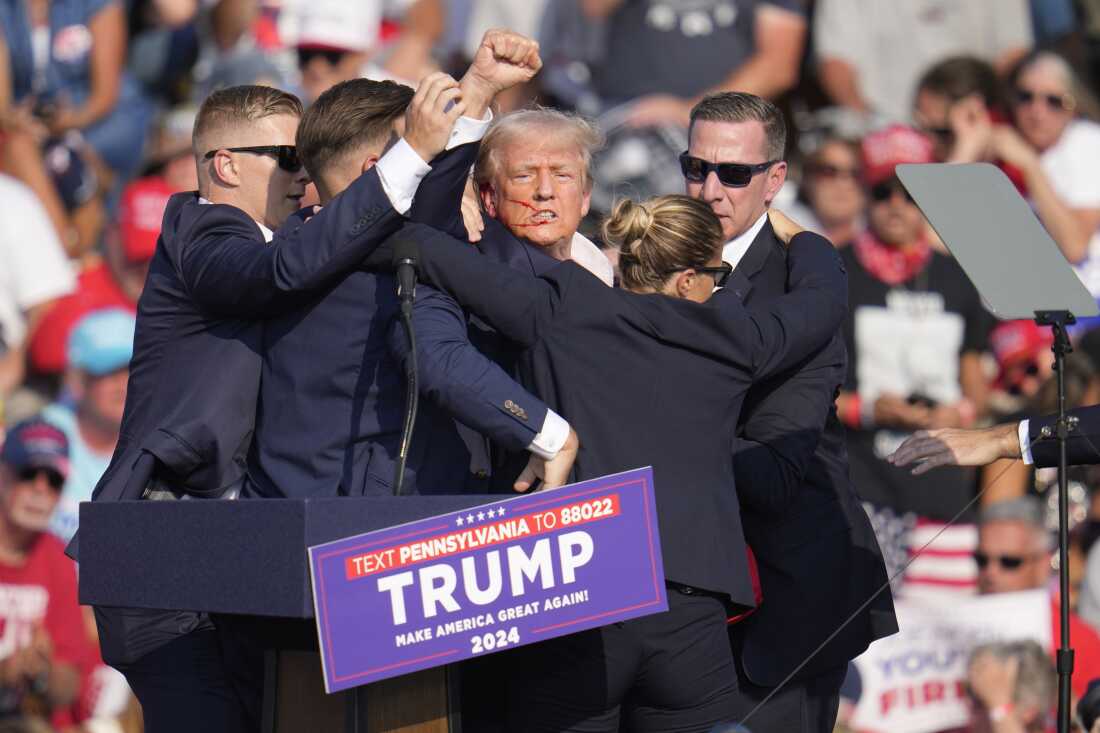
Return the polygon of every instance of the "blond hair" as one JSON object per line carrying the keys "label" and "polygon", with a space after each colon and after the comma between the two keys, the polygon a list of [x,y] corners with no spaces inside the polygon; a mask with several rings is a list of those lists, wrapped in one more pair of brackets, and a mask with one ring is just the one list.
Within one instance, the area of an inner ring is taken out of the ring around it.
{"label": "blond hair", "polygon": [[208,151],[202,149],[204,139],[213,131],[228,127],[243,126],[269,116],[284,115],[301,117],[303,110],[301,101],[294,95],[272,87],[257,85],[242,85],[219,90],[210,94],[202,103],[194,124],[192,139],[193,153],[200,158]]}
{"label": "blond hair", "polygon": [[586,190],[591,187],[590,165],[593,152],[603,144],[603,137],[596,127],[583,117],[553,109],[539,107],[510,113],[498,119],[490,128],[482,140],[473,173],[474,179],[479,188],[490,183],[499,170],[500,149],[518,139],[531,135],[533,129],[538,129],[540,138],[566,138],[575,144],[582,159],[582,168]]}
{"label": "blond hair", "polygon": [[649,199],[639,203],[626,199],[619,201],[603,224],[602,231],[605,242],[619,249],[619,266],[622,284],[627,289],[639,291],[660,291],[670,274],[681,270],[705,267],[720,250],[723,243],[721,223],[707,204],[684,195],[666,195]]}

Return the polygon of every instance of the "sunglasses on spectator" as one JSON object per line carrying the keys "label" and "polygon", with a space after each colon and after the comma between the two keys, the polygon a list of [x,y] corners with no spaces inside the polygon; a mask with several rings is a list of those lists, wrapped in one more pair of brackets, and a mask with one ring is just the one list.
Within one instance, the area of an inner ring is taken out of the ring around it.
{"label": "sunglasses on spectator", "polygon": [[27,467],[18,472],[18,481],[25,483],[33,483],[40,474],[44,474],[51,488],[60,492],[64,484],[64,477],[56,471],[48,468],[38,467]]}
{"label": "sunglasses on spectator", "polygon": [[1033,103],[1037,100],[1041,100],[1046,103],[1047,107],[1051,110],[1069,112],[1075,108],[1075,102],[1072,96],[1067,94],[1062,95],[1052,94],[1041,94],[1018,88],[1015,92],[1017,104],[1023,106],[1029,105]]}
{"label": "sunglasses on spectator", "polygon": [[692,270],[696,273],[709,275],[715,280],[715,287],[724,287],[733,270],[733,266],[727,262],[722,262],[719,266],[711,267],[699,267],[681,268],[664,272],[666,276],[681,272],[688,270]]}
{"label": "sunglasses on spectator", "polygon": [[858,180],[860,173],[859,168],[846,168],[826,163],[815,163],[807,166],[806,171],[807,175],[829,180],[837,180],[841,179],[850,180]]}
{"label": "sunglasses on spectator", "polygon": [[871,200],[876,203],[883,203],[891,200],[895,194],[903,195],[908,203],[914,203],[913,198],[903,186],[895,179],[876,184],[870,187],[869,191]]}
{"label": "sunglasses on spectator", "polygon": [[[221,148],[228,152],[239,153],[247,153],[261,155],[272,155],[277,159],[278,167],[287,172],[295,173],[301,170],[303,165],[297,153],[296,146],[292,145],[275,145],[271,146],[253,146],[226,148]],[[209,160],[215,156],[218,150],[211,150],[204,154],[204,160]]]}
{"label": "sunglasses on spectator", "polygon": [[1022,368],[1017,368],[1009,371],[1006,375],[1006,379],[1010,379],[1012,383],[1008,385],[1007,389],[1008,393],[1018,397],[1023,391],[1021,382],[1028,377],[1037,377],[1041,371],[1038,363],[1032,362]]}
{"label": "sunglasses on spectator", "polygon": [[711,171],[715,172],[720,182],[725,186],[737,188],[748,186],[754,175],[765,171],[780,161],[773,160],[757,164],[727,163],[713,163],[691,156],[685,151],[679,159],[683,175],[689,182],[700,183],[705,181]]}
{"label": "sunglasses on spectator", "polygon": [[986,554],[981,552],[974,552],[974,559],[979,569],[984,569],[992,562],[996,562],[1003,570],[1012,571],[1020,569],[1024,563],[1033,560],[1040,556],[1037,554],[1029,555],[1003,555],[999,556]]}
{"label": "sunglasses on spectator", "polygon": [[297,50],[298,63],[300,68],[308,66],[312,60],[319,57],[324,59],[331,66],[337,66],[343,59],[348,52],[339,49],[323,48],[315,48],[309,47],[305,48],[299,47]]}

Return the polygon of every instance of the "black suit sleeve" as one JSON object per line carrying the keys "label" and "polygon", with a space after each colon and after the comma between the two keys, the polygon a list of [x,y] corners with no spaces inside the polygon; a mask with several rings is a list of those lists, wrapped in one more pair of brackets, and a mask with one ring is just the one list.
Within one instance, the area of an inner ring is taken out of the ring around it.
{"label": "black suit sleeve", "polygon": [[[520,386],[495,363],[480,353],[470,342],[464,313],[450,296],[423,285],[417,289],[412,318],[415,327],[421,393],[463,424],[512,450],[526,450],[541,429],[548,410],[547,406]],[[389,339],[391,353],[404,364],[408,354],[407,336],[399,322],[395,321]],[[510,411],[506,406],[509,402],[514,406]]]}
{"label": "black suit sleeve", "polygon": [[205,205],[187,235],[187,241],[179,260],[180,275],[195,302],[208,313],[241,318],[269,317],[280,308],[292,306],[295,295],[314,289],[353,269],[383,240],[400,226],[402,218],[394,209],[382,188],[377,172],[373,168],[362,175],[315,216],[305,219],[301,212],[290,217],[267,246],[257,243],[257,225],[236,209],[215,204]]}
{"label": "black suit sleeve", "polygon": [[408,215],[410,221],[422,223],[444,232],[462,241],[467,240],[467,233],[461,211],[461,203],[469,172],[476,159],[479,148],[479,143],[468,143],[440,155],[432,161],[432,170],[421,182]]}
{"label": "black suit sleeve", "polygon": [[845,365],[843,342],[839,334],[834,334],[833,341],[773,389],[768,385],[760,385],[768,391],[759,401],[744,406],[748,414],[734,443],[734,465],[739,497],[743,504],[755,511],[771,515],[779,514],[789,506],[802,486],[805,473],[816,451],[829,415],[835,408],[835,393],[844,379]]}
{"label": "black suit sleeve", "polygon": [[789,245],[788,268],[788,293],[763,305],[746,311],[737,298],[721,298],[721,306],[732,319],[726,326],[726,335],[748,355],[750,370],[756,381],[791,368],[825,345],[837,331],[847,313],[847,276],[836,250],[827,240],[813,233],[803,232],[794,237]]}
{"label": "black suit sleeve", "polygon": [[[1100,405],[1071,409],[1067,414],[1078,418],[1077,428],[1070,433],[1066,443],[1068,465],[1089,465],[1100,464]],[[1039,467],[1051,467],[1059,465],[1059,444],[1054,435],[1057,415],[1049,415],[1039,418],[1030,419],[1028,428],[1031,450],[1035,465]]]}
{"label": "black suit sleeve", "polygon": [[[450,294],[465,308],[483,319],[506,338],[525,348],[538,341],[544,328],[548,326],[561,304],[560,281],[534,277],[480,255],[475,248],[429,227],[417,224],[410,224],[402,229],[398,237],[408,237],[418,242],[420,276],[423,281]],[[388,267],[390,260],[387,247],[375,253],[367,262],[368,267]]]}

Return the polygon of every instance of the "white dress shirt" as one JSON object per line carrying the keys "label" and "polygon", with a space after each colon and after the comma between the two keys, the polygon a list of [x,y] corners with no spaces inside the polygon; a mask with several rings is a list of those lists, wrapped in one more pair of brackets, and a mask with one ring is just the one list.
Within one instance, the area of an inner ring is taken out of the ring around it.
{"label": "white dress shirt", "polygon": [[756,237],[764,226],[767,219],[767,212],[765,211],[750,228],[724,245],[722,255],[722,260],[736,268]]}
{"label": "white dress shirt", "polygon": [[[382,187],[394,208],[401,215],[406,214],[411,207],[417,190],[421,181],[431,170],[431,166],[421,158],[402,137],[377,161],[376,166]],[[464,117],[457,119],[445,149],[450,150],[464,144],[479,141],[484,135],[493,120],[491,111],[487,111],[485,117],[481,120]]]}
{"label": "white dress shirt", "polygon": [[571,242],[570,255],[571,259],[610,287],[614,285],[614,271],[611,263],[597,245],[580,233],[575,233]]}
{"label": "white dress shirt", "polygon": [[1034,461],[1031,448],[1029,433],[1029,419],[1024,419],[1019,424],[1018,429],[1018,433],[1021,455],[1023,462],[1027,465],[1032,465]]}

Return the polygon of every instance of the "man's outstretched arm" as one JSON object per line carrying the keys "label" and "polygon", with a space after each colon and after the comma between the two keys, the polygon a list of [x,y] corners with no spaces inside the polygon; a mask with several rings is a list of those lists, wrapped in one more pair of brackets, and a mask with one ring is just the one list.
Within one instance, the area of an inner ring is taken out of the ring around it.
{"label": "man's outstretched arm", "polygon": [[[918,474],[942,465],[981,466],[1001,458],[1022,458],[1025,463],[1043,467],[1057,466],[1059,456],[1058,443],[1055,434],[1057,415],[1049,415],[982,429],[965,430],[949,429],[918,432],[905,441],[889,459],[894,465],[903,466],[917,463],[912,472]],[[1089,406],[1068,411],[1067,416],[1076,419],[1076,426],[1069,432],[1066,443],[1068,463],[1072,465],[1100,465],[1100,406]]]}
{"label": "man's outstretched arm", "polygon": [[1022,458],[1022,452],[1019,434],[1020,423],[1013,422],[982,429],[948,429],[918,431],[904,441],[888,459],[893,465],[901,467],[916,464],[911,471],[915,475],[919,475],[939,466],[983,466],[1001,458]]}

